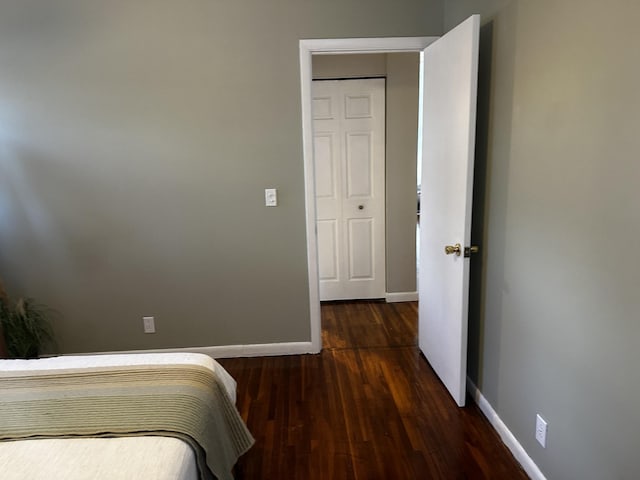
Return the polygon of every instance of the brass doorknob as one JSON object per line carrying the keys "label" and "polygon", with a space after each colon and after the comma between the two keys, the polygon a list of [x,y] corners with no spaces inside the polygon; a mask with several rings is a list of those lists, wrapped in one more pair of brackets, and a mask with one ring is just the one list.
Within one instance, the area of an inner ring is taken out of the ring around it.
{"label": "brass doorknob", "polygon": [[454,253],[458,256],[460,256],[461,252],[461,246],[459,243],[452,246],[450,245],[445,246],[445,252],[447,255],[454,254]]}

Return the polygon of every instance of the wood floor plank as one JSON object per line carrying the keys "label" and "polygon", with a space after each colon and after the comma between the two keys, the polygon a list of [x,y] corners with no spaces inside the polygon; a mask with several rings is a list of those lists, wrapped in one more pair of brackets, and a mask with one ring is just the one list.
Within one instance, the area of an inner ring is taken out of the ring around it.
{"label": "wood floor plank", "polygon": [[414,479],[524,479],[528,478],[472,401],[464,408],[458,408],[417,348],[417,302],[387,304],[383,302],[360,301],[356,302],[331,302],[322,305],[324,350],[318,355],[255,358],[223,359],[219,361],[238,381],[238,409],[256,439],[256,444],[239,460],[236,470],[236,480],[271,479],[335,479],[339,480]]}

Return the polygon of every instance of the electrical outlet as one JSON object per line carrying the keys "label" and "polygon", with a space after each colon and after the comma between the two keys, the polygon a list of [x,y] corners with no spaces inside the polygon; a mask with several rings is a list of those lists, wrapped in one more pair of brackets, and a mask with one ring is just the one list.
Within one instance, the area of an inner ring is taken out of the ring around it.
{"label": "electrical outlet", "polygon": [[143,323],[144,333],[154,333],[156,332],[155,327],[155,320],[153,316],[144,316],[143,319]]}
{"label": "electrical outlet", "polygon": [[536,439],[540,445],[544,448],[546,448],[546,440],[548,424],[538,413],[536,416],[536,426],[535,435]]}

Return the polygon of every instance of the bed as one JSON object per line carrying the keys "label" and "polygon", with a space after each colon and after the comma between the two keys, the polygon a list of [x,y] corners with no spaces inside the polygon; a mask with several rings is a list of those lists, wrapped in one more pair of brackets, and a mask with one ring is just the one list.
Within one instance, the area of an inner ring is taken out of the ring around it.
{"label": "bed", "polygon": [[251,447],[253,439],[235,407],[236,382],[218,363],[206,355],[185,353],[165,354],[69,356],[33,360],[0,360],[0,475],[3,480],[22,480],[139,479],[170,480],[232,479],[232,469],[237,459]]}

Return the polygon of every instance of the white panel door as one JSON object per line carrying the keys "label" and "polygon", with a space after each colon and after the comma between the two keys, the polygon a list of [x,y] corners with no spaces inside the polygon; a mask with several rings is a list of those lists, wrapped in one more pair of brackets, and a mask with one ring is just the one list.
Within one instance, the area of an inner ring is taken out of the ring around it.
{"label": "white panel door", "polygon": [[[468,307],[469,261],[464,252],[465,246],[469,246],[471,221],[479,33],[480,18],[476,14],[439,39],[424,50],[422,102],[422,175],[420,229],[419,304],[419,346],[433,368],[458,404],[464,406],[466,393],[467,331]],[[461,255],[445,254],[445,246],[460,244]]]}
{"label": "white panel door", "polygon": [[321,300],[380,298],[385,296],[385,176],[385,79],[366,79],[362,80],[347,80],[313,81],[314,156],[315,174],[319,284]]}

